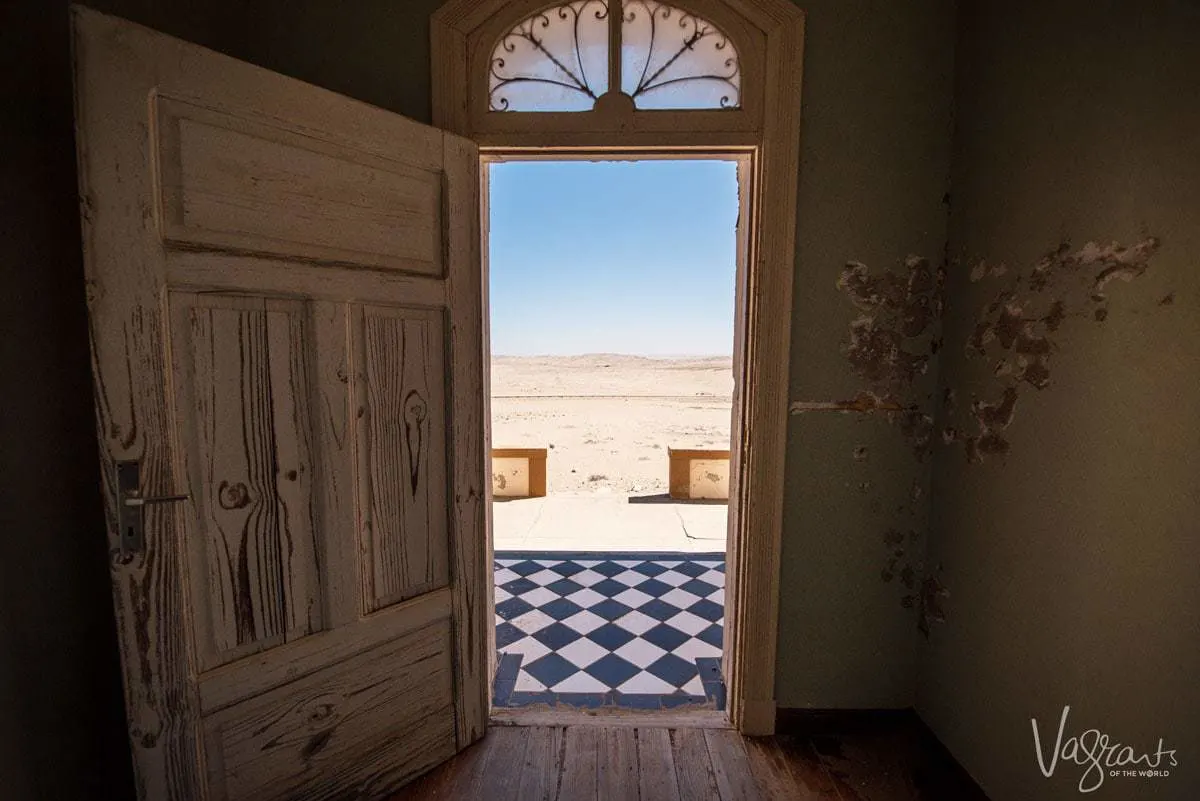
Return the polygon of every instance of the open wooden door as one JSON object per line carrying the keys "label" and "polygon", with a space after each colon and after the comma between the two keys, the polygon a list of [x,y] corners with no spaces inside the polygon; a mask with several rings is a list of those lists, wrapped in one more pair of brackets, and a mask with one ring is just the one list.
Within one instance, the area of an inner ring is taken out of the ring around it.
{"label": "open wooden door", "polygon": [[81,202],[99,434],[129,723],[140,796],[145,801],[379,798],[482,736],[487,716],[488,567],[484,515],[487,498],[477,151],[471,142],[93,11],[74,9]]}

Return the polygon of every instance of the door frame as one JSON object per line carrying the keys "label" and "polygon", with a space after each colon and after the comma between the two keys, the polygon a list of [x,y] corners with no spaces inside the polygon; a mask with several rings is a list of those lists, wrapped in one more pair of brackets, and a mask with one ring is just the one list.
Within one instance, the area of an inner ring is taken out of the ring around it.
{"label": "door frame", "polygon": [[[792,304],[799,160],[804,13],[789,0],[685,0],[683,5],[709,15],[727,31],[748,32],[743,42],[761,46],[761,52],[746,52],[748,92],[746,108],[722,118],[711,112],[663,111],[610,114],[603,110],[573,114],[522,114],[528,124],[497,126],[471,106],[470,69],[477,51],[491,52],[498,33],[547,6],[544,0],[448,0],[431,17],[433,124],[478,143],[482,161],[499,158],[674,158],[704,156],[739,157],[740,212],[749,218],[739,232],[739,270],[734,352],[744,356],[736,365],[729,515],[724,659],[730,724],[746,735],[766,735],[775,732],[775,690]],[[490,502],[484,541],[457,541],[453,547],[475,550],[465,560],[492,563]],[[477,619],[489,621],[489,654],[494,655],[494,594],[477,592]],[[487,337],[486,242],[481,242],[484,288],[484,332]],[[487,186],[482,185],[480,211],[486,210]],[[484,393],[491,393],[485,363]]]}

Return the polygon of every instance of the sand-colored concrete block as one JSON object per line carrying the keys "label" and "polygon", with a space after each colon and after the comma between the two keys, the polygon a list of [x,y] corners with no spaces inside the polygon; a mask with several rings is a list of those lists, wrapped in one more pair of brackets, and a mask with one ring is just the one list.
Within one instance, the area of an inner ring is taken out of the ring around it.
{"label": "sand-colored concrete block", "polygon": [[675,499],[729,499],[730,450],[668,449],[669,469],[669,495]]}
{"label": "sand-colored concrete block", "polygon": [[546,472],[547,448],[497,448],[492,450],[492,472],[493,497],[544,497],[546,493]]}

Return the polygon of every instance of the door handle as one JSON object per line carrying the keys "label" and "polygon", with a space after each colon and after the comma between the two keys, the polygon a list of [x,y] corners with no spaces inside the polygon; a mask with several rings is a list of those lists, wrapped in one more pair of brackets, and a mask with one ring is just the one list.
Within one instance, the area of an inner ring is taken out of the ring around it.
{"label": "door handle", "polygon": [[145,496],[141,495],[140,472],[140,461],[120,461],[116,463],[118,496],[116,507],[121,561],[125,562],[144,550],[145,541],[142,509],[148,505],[153,505],[186,501],[190,499],[190,494],[179,494],[155,496]]}
{"label": "door handle", "polygon": [[122,502],[125,507],[140,507],[151,504],[155,504],[186,501],[190,499],[190,495],[186,494],[174,495],[150,497],[130,496],[125,496]]}

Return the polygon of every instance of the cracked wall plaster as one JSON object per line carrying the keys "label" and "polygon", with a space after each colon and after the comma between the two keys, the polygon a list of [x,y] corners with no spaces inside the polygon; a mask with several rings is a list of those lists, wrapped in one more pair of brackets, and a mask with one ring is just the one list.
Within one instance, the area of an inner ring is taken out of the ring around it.
{"label": "cracked wall plaster", "polygon": [[846,264],[836,285],[861,313],[850,325],[850,338],[845,353],[855,375],[868,385],[852,399],[831,401],[794,401],[789,407],[792,414],[820,411],[858,412],[862,414],[878,412],[897,425],[919,458],[924,459],[930,455],[935,428],[933,416],[928,412],[929,398],[918,396],[914,386],[926,374],[941,345],[938,335],[943,308],[944,266],[933,269],[926,258],[910,254],[900,271],[886,270],[873,275],[866,264],[853,260]]}
{"label": "cracked wall plaster", "polygon": [[[1090,319],[1101,324],[1109,318],[1110,285],[1116,282],[1131,282],[1145,273],[1161,244],[1157,237],[1149,236],[1132,245],[1088,243],[1076,251],[1068,242],[1061,243],[995,295],[979,314],[966,346],[967,357],[988,362],[996,382],[990,400],[973,399],[967,410],[969,432],[950,422],[943,427],[940,440],[947,445],[962,443],[968,463],[980,463],[990,456],[1004,456],[1011,448],[1005,433],[1013,421],[1022,391],[1045,389],[1051,382],[1051,359],[1062,347],[1057,336],[1070,321]],[[971,281],[977,282],[1005,275],[1007,271],[980,261],[971,269]],[[945,410],[947,420],[954,420],[956,409],[951,401]]]}
{"label": "cracked wall plaster", "polygon": [[[943,445],[962,444],[969,464],[1007,454],[1012,447],[1005,433],[1014,421],[1022,391],[1045,389],[1051,382],[1050,359],[1061,349],[1057,336],[1070,321],[1090,319],[1100,324],[1108,320],[1111,284],[1132,281],[1144,274],[1160,246],[1158,237],[1149,236],[1132,245],[1088,243],[1076,251],[1067,241],[1057,245],[1026,271],[1019,272],[980,312],[966,344],[968,358],[988,361],[996,386],[988,398],[975,397],[962,409],[952,388],[942,390],[940,414],[946,422],[939,435]],[[932,270],[927,258],[913,255],[904,260],[902,271],[885,270],[873,275],[867,264],[849,261],[836,284],[861,314],[851,322],[845,355],[854,373],[867,386],[849,400],[792,402],[789,408],[792,414],[826,411],[884,415],[903,435],[920,461],[930,456],[935,438],[933,396],[920,394],[915,385],[926,375],[941,346],[940,334],[944,305],[945,265]],[[901,605],[918,610],[919,630],[928,637],[931,623],[945,621],[944,601],[950,594],[940,577],[942,565],[929,572],[910,550],[921,540],[917,528],[889,527],[882,536],[888,553],[880,576],[885,583],[898,579],[906,591]],[[1011,277],[1010,265],[979,260],[970,269],[972,283]],[[896,512],[911,521],[919,519],[919,484],[914,483],[914,498]],[[869,448],[858,445],[851,454],[856,462],[866,462]],[[1160,307],[1174,304],[1173,292],[1157,302]],[[871,482],[860,482],[859,491],[870,492]],[[963,427],[953,422],[966,416]],[[876,500],[871,510],[882,509]]]}
{"label": "cracked wall plaster", "polygon": [[[927,374],[941,346],[940,333],[946,272],[944,264],[934,269],[927,258],[910,254],[898,270],[884,270],[873,274],[867,265],[858,261],[847,262],[836,284],[860,313],[850,324],[850,337],[844,352],[855,376],[866,385],[850,400],[793,402],[789,407],[792,414],[825,411],[883,415],[904,437],[919,462],[931,456],[935,431],[932,393],[921,393],[917,385]],[[899,524],[888,528],[882,536],[886,554],[880,576],[885,583],[898,579],[904,590],[900,605],[917,611],[919,629],[927,635],[930,620],[945,619],[939,603],[943,595],[922,591],[929,579],[917,550],[921,543],[922,484],[915,480],[906,502],[894,510]],[[855,462],[867,462],[869,448],[862,444],[851,451]],[[872,513],[883,513],[883,502],[877,497],[869,503]],[[875,490],[869,480],[858,483],[859,492],[871,493]],[[938,600],[936,614],[927,611],[927,599]]]}

